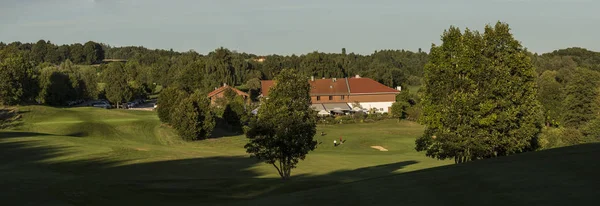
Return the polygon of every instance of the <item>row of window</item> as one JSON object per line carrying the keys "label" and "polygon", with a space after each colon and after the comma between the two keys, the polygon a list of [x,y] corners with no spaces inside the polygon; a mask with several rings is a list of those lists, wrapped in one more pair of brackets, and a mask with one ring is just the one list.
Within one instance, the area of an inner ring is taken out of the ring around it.
{"label": "row of window", "polygon": [[[321,100],[321,96],[317,96],[317,101],[320,101]],[[328,96],[329,101],[330,100],[333,100],[333,96]],[[341,100],[344,100],[345,98],[346,97],[342,95],[341,97],[340,95]]]}

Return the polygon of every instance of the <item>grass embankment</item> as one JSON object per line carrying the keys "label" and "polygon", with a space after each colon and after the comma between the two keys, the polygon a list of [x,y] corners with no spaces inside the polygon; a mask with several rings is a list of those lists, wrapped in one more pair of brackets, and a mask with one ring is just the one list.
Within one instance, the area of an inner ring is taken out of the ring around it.
{"label": "grass embankment", "polygon": [[[319,126],[316,139],[322,143],[293,171],[294,179],[287,181],[279,180],[272,166],[257,162],[246,155],[243,146],[247,140],[242,136],[231,136],[194,142],[181,142],[169,127],[161,125],[154,112],[100,109],[96,108],[71,108],[67,109],[34,106],[20,108],[22,122],[18,129],[0,131],[0,197],[6,205],[61,205],[65,204],[86,205],[204,205],[208,204],[281,205],[371,205],[375,204],[392,205],[592,205],[600,191],[599,164],[600,144],[583,145],[480,161],[451,166],[449,161],[433,160],[414,150],[414,139],[423,132],[422,126],[411,122],[398,123],[394,120],[365,124]],[[332,142],[341,136],[347,142],[335,148]],[[379,146],[389,150],[384,152],[370,147]],[[326,136],[319,136],[322,130]]]}

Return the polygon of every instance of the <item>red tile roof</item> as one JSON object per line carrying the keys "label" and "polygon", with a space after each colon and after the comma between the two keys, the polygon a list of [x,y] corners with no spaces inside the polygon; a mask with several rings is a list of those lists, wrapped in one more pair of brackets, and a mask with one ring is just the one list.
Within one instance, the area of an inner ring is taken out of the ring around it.
{"label": "red tile roof", "polygon": [[346,84],[345,78],[340,78],[335,80],[333,79],[316,79],[313,81],[309,81],[309,82],[311,86],[311,95],[347,95],[349,94],[348,87],[347,82]]}
{"label": "red tile roof", "polygon": [[273,80],[262,80],[261,83],[261,94],[264,96],[268,96],[269,91],[271,87],[275,84],[275,81]]}
{"label": "red tile roof", "polygon": [[350,94],[362,94],[383,93],[397,93],[401,92],[397,90],[389,87],[369,78],[350,78],[349,77],[348,82],[350,89]]}
{"label": "red tile roof", "polygon": [[226,85],[228,86],[223,86],[211,92],[207,95],[209,98],[220,93],[224,91],[228,88],[230,88],[238,94],[238,95],[249,96],[248,94],[237,89],[233,87]]}
{"label": "red tile roof", "polygon": [[[316,79],[313,81],[309,81],[311,88],[311,95],[349,95],[348,87],[344,78],[339,78],[334,83],[333,79]],[[261,92],[263,96],[268,96],[269,91],[271,87],[275,84],[275,80],[262,80],[261,83]]]}
{"label": "red tile roof", "polygon": [[[331,79],[316,79],[313,81],[308,80],[311,85],[311,96],[322,95],[342,95],[363,94],[386,93],[399,93],[399,91],[395,89],[386,86],[376,81],[369,78],[338,78],[335,82]],[[261,83],[261,91],[263,96],[268,96],[269,90],[276,83],[272,80],[262,80]]]}

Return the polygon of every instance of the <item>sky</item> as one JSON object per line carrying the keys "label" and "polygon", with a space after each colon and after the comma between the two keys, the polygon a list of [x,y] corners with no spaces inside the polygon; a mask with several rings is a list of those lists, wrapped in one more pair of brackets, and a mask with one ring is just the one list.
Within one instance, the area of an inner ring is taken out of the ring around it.
{"label": "sky", "polygon": [[581,47],[600,52],[600,0],[367,0],[64,0],[0,0],[0,42],[34,42],[43,39],[59,44],[83,43],[91,40],[115,46],[144,46],[148,48],[171,49],[182,51],[194,50],[205,54],[219,47],[223,47],[238,51],[262,55],[273,54],[302,54],[314,51],[339,53],[343,47],[349,52],[368,54],[380,49],[430,50],[432,43],[439,44],[442,32],[452,26],[482,31],[485,25],[501,21],[509,24],[515,37],[530,51],[540,53],[571,47]]}

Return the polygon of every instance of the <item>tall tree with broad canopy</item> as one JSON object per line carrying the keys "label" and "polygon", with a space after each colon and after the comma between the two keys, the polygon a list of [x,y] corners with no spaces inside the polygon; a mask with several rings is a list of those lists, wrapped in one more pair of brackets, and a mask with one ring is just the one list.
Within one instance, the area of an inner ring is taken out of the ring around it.
{"label": "tall tree with broad canopy", "polygon": [[161,91],[158,97],[157,104],[157,113],[161,122],[169,124],[173,123],[172,118],[172,114],[174,113],[175,109],[182,100],[186,98],[189,94],[178,88],[174,87],[167,87]]}
{"label": "tall tree with broad canopy", "polygon": [[597,118],[600,113],[600,73],[586,68],[577,68],[572,70],[567,78],[567,82],[565,88],[565,97],[563,101],[565,114],[564,112],[564,126],[578,128],[585,125],[587,122]]}
{"label": "tall tree with broad canopy", "polygon": [[486,26],[484,34],[467,30],[462,33],[457,27],[452,27],[443,33],[441,46],[432,45],[430,61],[425,68],[423,106],[423,115],[420,121],[427,127],[424,135],[416,140],[417,151],[426,151],[426,155],[434,158],[443,159],[453,158],[457,163],[518,153],[536,149],[537,137],[541,130],[542,124],[541,108],[537,99],[536,76],[535,70],[526,51],[518,41],[514,39],[507,24],[498,22],[495,26]]}
{"label": "tall tree with broad canopy", "polygon": [[558,126],[562,125],[563,110],[564,106],[563,107],[562,101],[564,100],[563,87],[557,80],[557,71],[546,70],[539,76],[537,81],[539,89],[538,94],[538,98],[541,104],[543,109],[545,122],[544,122],[546,126]]}
{"label": "tall tree with broad canopy", "polygon": [[35,78],[33,65],[20,55],[11,55],[7,58],[0,60],[0,105],[14,105],[26,102],[35,98],[38,88]]}
{"label": "tall tree with broad canopy", "polygon": [[121,102],[130,100],[132,98],[133,94],[132,90],[129,85],[127,80],[127,76],[124,67],[123,63],[110,63],[105,71],[103,71],[104,77],[104,82],[107,83],[105,87],[106,92],[106,96],[110,102],[115,103],[118,109]]}
{"label": "tall tree with broad canopy", "polygon": [[199,92],[195,92],[190,96],[181,100],[175,107],[171,116],[173,126],[177,131],[181,138],[187,141],[203,139],[208,138],[211,134],[216,124],[213,116],[210,110],[210,100],[207,99],[205,94]]}
{"label": "tall tree with broad canopy", "polygon": [[269,96],[260,107],[256,118],[252,119],[247,129],[246,136],[251,140],[245,147],[251,155],[266,163],[273,165],[277,170],[282,179],[289,179],[291,175],[291,171],[299,161],[304,159],[309,152],[315,149],[317,143],[313,138],[316,132],[316,115],[311,107],[310,90],[310,85],[307,77],[300,75],[296,70],[285,69],[275,78],[276,84],[271,88]]}

